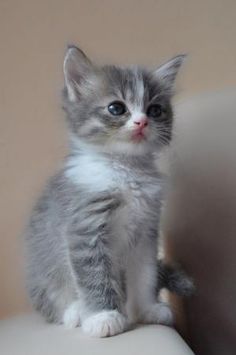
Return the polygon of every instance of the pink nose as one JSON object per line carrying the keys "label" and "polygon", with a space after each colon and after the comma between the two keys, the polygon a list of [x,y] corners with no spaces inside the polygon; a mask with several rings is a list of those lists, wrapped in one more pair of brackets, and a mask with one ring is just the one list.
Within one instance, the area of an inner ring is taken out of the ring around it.
{"label": "pink nose", "polygon": [[137,125],[139,125],[137,126],[141,129],[147,126],[148,124],[148,119],[145,117],[143,117],[139,119],[135,119],[137,120],[133,122]]}

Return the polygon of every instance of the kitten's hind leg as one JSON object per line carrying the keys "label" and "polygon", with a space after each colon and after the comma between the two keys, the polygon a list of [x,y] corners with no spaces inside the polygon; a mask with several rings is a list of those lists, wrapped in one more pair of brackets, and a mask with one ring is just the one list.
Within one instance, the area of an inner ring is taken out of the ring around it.
{"label": "kitten's hind leg", "polygon": [[160,302],[157,302],[156,304],[150,305],[146,308],[142,314],[140,321],[144,323],[151,324],[160,324],[170,326],[174,325],[173,324],[173,314],[168,304]]}
{"label": "kitten's hind leg", "polygon": [[168,305],[164,303],[160,303],[156,301],[157,276],[156,257],[156,242],[154,238],[149,240],[141,240],[135,251],[132,252],[127,271],[127,310],[128,316],[131,322],[152,323],[171,325],[173,322],[172,312]]}

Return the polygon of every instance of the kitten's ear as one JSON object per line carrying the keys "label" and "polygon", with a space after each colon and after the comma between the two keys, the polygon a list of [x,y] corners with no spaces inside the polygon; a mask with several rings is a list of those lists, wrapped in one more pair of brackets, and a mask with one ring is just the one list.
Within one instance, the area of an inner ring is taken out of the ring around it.
{"label": "kitten's ear", "polygon": [[175,57],[165,63],[155,70],[153,74],[158,81],[160,81],[163,87],[167,94],[172,95],[174,90],[174,85],[177,74],[180,68],[186,59],[187,55],[186,54],[182,54],[182,55],[175,56]]}
{"label": "kitten's ear", "polygon": [[68,46],[64,61],[64,74],[65,84],[67,91],[69,100],[74,101],[76,100],[80,90],[80,86],[86,81],[87,76],[93,67],[91,62],[84,53],[84,52],[74,45]]}

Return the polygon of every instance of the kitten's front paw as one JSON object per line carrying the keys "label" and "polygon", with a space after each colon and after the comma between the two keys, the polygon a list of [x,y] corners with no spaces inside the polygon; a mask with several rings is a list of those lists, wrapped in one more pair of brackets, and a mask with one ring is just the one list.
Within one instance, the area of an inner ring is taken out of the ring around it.
{"label": "kitten's front paw", "polygon": [[77,302],[72,302],[65,311],[63,317],[62,323],[63,323],[65,327],[69,329],[74,328],[78,326],[80,322],[79,311],[79,303]]}
{"label": "kitten's front paw", "polygon": [[157,303],[153,305],[152,305],[143,313],[142,317],[142,321],[143,323],[152,324],[160,324],[169,326],[173,325],[174,317],[173,319],[173,314],[169,306],[165,303]]}
{"label": "kitten's front paw", "polygon": [[93,315],[89,317],[83,322],[82,327],[83,331],[91,336],[96,337],[107,337],[115,335],[124,332],[127,328],[128,324],[126,319],[122,314],[115,310],[113,311],[103,311]]}

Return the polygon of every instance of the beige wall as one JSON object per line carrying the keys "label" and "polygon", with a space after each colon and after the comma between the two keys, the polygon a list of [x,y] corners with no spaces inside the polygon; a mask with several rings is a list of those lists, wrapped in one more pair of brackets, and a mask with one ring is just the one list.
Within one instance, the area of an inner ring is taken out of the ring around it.
{"label": "beige wall", "polygon": [[236,53],[236,0],[174,0],[150,0],[140,1],[95,0],[91,1],[71,0],[1,0],[0,6],[0,170],[1,222],[0,245],[0,317],[4,317],[24,310],[28,308],[24,290],[23,280],[21,247],[22,243],[21,234],[31,205],[46,177],[50,175],[58,164],[65,151],[65,135],[60,107],[60,91],[62,84],[62,67],[63,53],[66,43],[74,42],[78,44],[93,57],[102,62],[110,60],[119,63],[137,63],[154,65],[179,52],[186,52],[190,54],[189,60],[180,80],[181,95],[187,95],[205,90],[222,88],[234,85],[236,81],[235,61]]}

